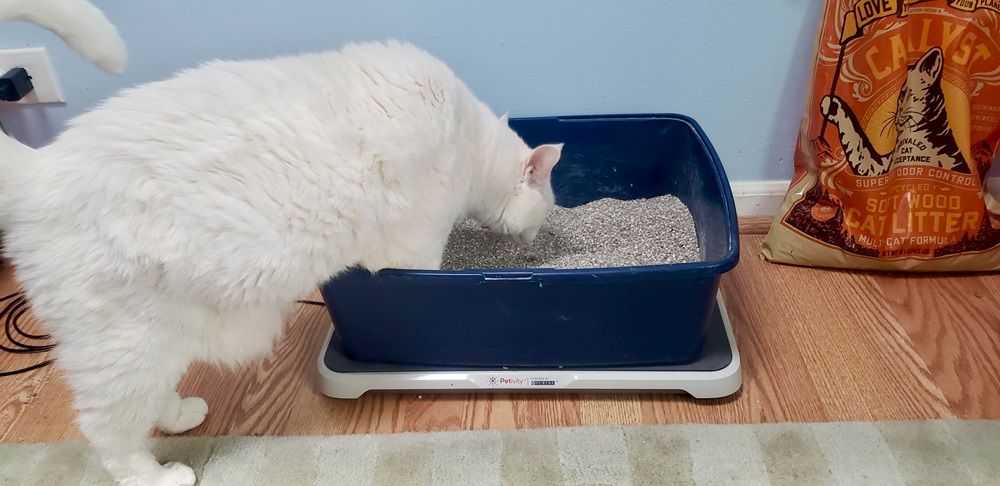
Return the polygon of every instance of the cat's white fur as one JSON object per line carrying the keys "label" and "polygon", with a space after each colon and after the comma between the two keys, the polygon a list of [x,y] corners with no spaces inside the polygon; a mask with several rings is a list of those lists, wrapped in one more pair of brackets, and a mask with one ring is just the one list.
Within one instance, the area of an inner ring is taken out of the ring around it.
{"label": "cat's white fur", "polygon": [[[181,464],[160,465],[149,452],[146,436],[153,427],[179,433],[200,424],[208,411],[204,399],[179,397],[174,388],[191,362],[200,360],[234,366],[267,352],[281,331],[284,311],[326,279],[356,263],[373,271],[388,267],[437,268],[452,225],[466,215],[518,239],[531,240],[554,203],[549,176],[561,153],[561,145],[544,145],[532,150],[465,87],[443,63],[411,45],[392,42],[349,45],[340,51],[244,62],[213,62],[162,81],[127,90],[78,118],[51,144],[34,151],[0,135],[0,207],[7,250],[36,313],[58,339],[57,360],[74,392],[80,428],[114,478],[122,484],[193,484],[193,470]],[[82,0],[0,0],[0,20],[16,17],[45,24],[110,71],[120,70],[126,60],[116,31],[97,10]]]}

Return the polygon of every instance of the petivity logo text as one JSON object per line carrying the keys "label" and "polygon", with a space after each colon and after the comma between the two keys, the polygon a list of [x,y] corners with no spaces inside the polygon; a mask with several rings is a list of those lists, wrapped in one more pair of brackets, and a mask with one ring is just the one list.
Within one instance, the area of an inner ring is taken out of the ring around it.
{"label": "petivity logo text", "polygon": [[511,377],[504,377],[490,376],[488,379],[489,386],[494,387],[515,387],[538,386],[554,386],[557,384],[556,380],[548,378],[533,378]]}

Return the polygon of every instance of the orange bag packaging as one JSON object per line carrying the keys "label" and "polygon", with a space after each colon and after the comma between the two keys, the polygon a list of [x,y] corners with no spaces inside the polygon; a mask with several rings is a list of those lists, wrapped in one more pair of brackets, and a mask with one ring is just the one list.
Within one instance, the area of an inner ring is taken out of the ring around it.
{"label": "orange bag packaging", "polygon": [[817,45],[816,64],[795,154],[795,173],[788,193],[763,246],[763,256],[770,261],[800,265],[865,269],[931,271],[983,271],[1000,269],[1000,204],[987,192],[987,175],[1000,139],[1000,0],[827,0]]}

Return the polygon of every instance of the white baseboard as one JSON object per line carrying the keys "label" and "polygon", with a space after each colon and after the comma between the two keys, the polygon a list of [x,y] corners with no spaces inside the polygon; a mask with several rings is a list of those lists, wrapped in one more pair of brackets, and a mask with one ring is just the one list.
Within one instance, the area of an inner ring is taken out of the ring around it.
{"label": "white baseboard", "polygon": [[778,211],[789,186],[789,181],[740,181],[730,183],[733,194],[738,216],[743,217],[759,216],[770,217],[775,215]]}

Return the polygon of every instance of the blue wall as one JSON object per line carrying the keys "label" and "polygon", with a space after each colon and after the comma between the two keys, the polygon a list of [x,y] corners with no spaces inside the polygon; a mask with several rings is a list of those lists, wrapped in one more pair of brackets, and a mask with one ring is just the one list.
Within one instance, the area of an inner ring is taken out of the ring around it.
{"label": "blue wall", "polygon": [[51,34],[32,25],[13,23],[0,27],[0,48],[47,46],[68,101],[65,107],[4,109],[0,114],[7,130],[34,145],[44,143],[60,130],[64,121],[123,87],[168,76],[171,72],[213,58],[247,58],[334,48],[353,40],[377,40],[393,37],[414,42],[446,61],[482,99],[499,112],[509,111],[512,116],[646,112],[680,112],[696,117],[712,138],[733,180],[769,180],[790,178],[794,140],[810,70],[814,36],[822,2],[814,0],[672,0],[580,1],[569,0],[480,2],[437,0],[322,1],[318,0],[96,0],[121,31],[129,47],[130,63],[123,76],[109,76],[78,58]]}

